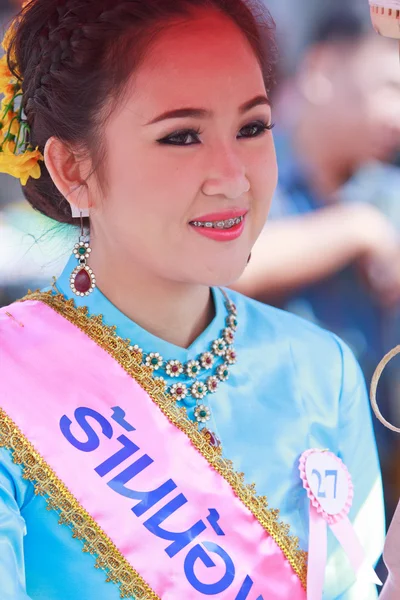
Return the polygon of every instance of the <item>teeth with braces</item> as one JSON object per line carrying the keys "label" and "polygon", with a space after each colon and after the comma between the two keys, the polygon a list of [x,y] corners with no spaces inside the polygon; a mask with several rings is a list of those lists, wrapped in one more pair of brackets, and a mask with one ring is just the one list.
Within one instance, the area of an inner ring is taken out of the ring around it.
{"label": "teeth with braces", "polygon": [[226,229],[229,229],[239,224],[243,221],[244,217],[234,218],[222,221],[208,222],[201,222],[197,221],[191,222],[191,225],[202,228]]}

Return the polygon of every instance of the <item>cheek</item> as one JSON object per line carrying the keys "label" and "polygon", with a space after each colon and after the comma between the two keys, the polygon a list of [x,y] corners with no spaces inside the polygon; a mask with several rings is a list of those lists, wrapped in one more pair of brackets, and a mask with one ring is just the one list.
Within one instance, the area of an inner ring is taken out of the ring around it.
{"label": "cheek", "polygon": [[198,182],[192,170],[184,167],[183,161],[176,157],[172,160],[166,159],[166,153],[159,148],[148,148],[144,146],[131,148],[129,152],[114,152],[109,158],[108,168],[109,194],[108,202],[111,210],[118,212],[118,227],[121,233],[128,228],[141,237],[159,230],[159,235],[163,237],[168,236],[170,231],[174,237],[180,235],[181,231],[177,231],[177,227],[187,222],[192,215],[190,210],[198,192]]}
{"label": "cheek", "polygon": [[277,184],[278,178],[278,169],[274,143],[271,135],[271,142],[264,153],[261,153],[254,159],[249,168],[249,177],[252,188],[252,197],[254,202],[257,215],[261,219],[265,219],[268,214]]}
{"label": "cheek", "polygon": [[124,151],[123,148],[116,149],[109,157],[108,164],[108,173],[109,195],[114,203],[124,205],[127,210],[151,210],[151,205],[157,202],[158,196],[157,192],[159,185],[162,176],[160,172],[161,165],[156,165],[146,153],[140,148],[131,146]]}

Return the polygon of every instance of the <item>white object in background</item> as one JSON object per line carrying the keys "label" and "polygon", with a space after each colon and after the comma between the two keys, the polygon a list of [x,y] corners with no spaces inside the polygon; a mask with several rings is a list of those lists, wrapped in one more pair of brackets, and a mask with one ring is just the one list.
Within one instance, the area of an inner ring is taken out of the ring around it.
{"label": "white object in background", "polygon": [[[386,539],[384,553],[384,561],[389,573],[388,579],[379,598],[382,600],[400,600],[400,502],[394,516]],[[376,396],[378,383],[385,367],[392,359],[400,353],[400,344],[386,355],[379,364],[373,376],[371,387],[371,404],[377,418],[388,428],[396,432],[400,432],[400,429],[391,424],[384,418],[379,409]]]}
{"label": "white object in background", "polygon": [[386,540],[384,555],[384,560],[389,572],[389,576],[384,588],[380,596],[380,600],[399,600],[400,596],[400,502],[391,524]]}
{"label": "white object in background", "polygon": [[371,17],[373,25],[376,31],[383,36],[396,39],[400,39],[400,0],[369,0],[370,3]]}

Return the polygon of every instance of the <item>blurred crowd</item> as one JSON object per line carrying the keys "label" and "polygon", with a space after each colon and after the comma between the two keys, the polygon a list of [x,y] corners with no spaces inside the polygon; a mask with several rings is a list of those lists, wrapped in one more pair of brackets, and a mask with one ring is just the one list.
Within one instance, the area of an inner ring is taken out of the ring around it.
{"label": "blurred crowd", "polygon": [[[267,0],[268,5],[277,22],[281,58],[278,67],[278,83],[273,100],[276,144],[280,174],[279,183],[268,223],[254,250],[251,261],[237,288],[250,296],[297,313],[336,333],[348,343],[358,358],[369,384],[378,362],[388,350],[400,343],[400,69],[396,42],[376,36],[370,25],[367,0],[301,0]],[[31,210],[23,200],[19,184],[0,173],[0,304],[5,304],[25,294],[26,289],[47,286],[53,275],[58,275],[69,255],[76,236],[73,228],[59,226]],[[400,437],[375,424],[385,483],[388,519],[400,495]],[[379,389],[380,404],[386,417],[400,425],[400,360],[387,369]],[[15,10],[17,1],[0,0],[0,26],[3,30]]]}
{"label": "blurred crowd", "polygon": [[[287,66],[280,69],[280,77],[273,101],[273,116],[276,124],[275,139],[280,172],[278,188],[266,227],[252,254],[252,259],[244,275],[235,287],[245,294],[293,312],[334,332],[347,342],[359,360],[369,385],[381,357],[400,342],[400,71],[397,43],[377,36],[371,28],[367,5],[363,15],[356,4],[347,3],[346,10],[338,4],[319,12],[318,16],[307,24],[307,40],[300,39],[296,41],[297,57],[282,57]],[[400,495],[400,438],[374,420],[384,475],[388,517],[390,518]],[[386,370],[379,387],[379,401],[386,418],[400,424],[400,360],[395,360]],[[295,30],[290,18],[286,24],[286,33]],[[280,36],[282,52],[285,52],[285,39]]]}

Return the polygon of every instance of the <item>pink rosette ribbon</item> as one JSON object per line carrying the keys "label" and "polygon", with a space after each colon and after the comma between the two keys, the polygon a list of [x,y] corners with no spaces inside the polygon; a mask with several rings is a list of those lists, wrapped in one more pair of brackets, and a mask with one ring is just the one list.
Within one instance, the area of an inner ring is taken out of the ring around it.
{"label": "pink rosette ribbon", "polygon": [[368,565],[363,548],[348,517],[349,512],[352,505],[354,490],[350,474],[344,463],[333,453],[316,449],[310,449],[303,453],[299,462],[300,476],[310,501],[309,555],[308,564],[307,593],[307,600],[321,600],[323,591],[327,558],[327,524],[329,526],[346,553],[355,572],[366,580],[376,584],[382,585],[372,566]]}

